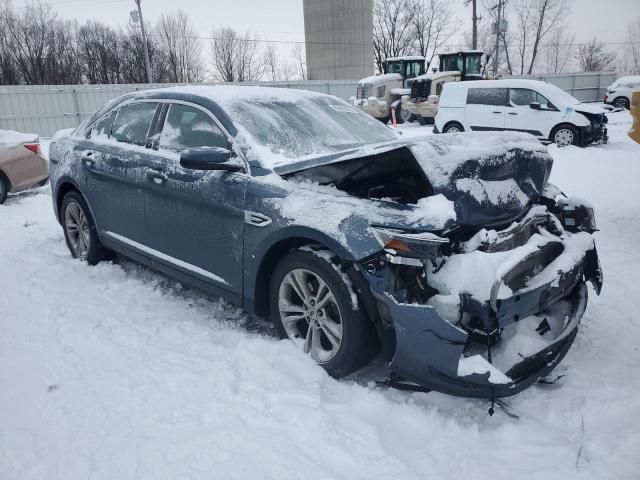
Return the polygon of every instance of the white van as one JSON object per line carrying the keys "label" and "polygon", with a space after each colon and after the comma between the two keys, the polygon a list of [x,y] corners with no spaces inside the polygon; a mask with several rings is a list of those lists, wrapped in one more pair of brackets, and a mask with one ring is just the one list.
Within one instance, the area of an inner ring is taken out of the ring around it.
{"label": "white van", "polygon": [[607,121],[606,110],[599,106],[582,103],[558,87],[545,82],[523,79],[506,79],[459,82],[445,84],[440,99],[438,112],[435,118],[434,133],[447,133],[467,131],[507,130],[531,133],[542,140],[547,140],[562,146],[573,144],[583,146],[593,142],[604,143],[608,140],[606,125]]}

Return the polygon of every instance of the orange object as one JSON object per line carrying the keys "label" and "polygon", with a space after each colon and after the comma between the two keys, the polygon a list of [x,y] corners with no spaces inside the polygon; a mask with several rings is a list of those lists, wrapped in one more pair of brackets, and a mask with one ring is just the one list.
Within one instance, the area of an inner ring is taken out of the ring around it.
{"label": "orange object", "polygon": [[393,108],[391,109],[392,123],[393,128],[397,128],[396,114],[396,110],[397,109]]}
{"label": "orange object", "polygon": [[635,91],[632,95],[631,102],[631,106],[630,111],[633,118],[633,123],[631,129],[628,133],[629,137],[637,143],[640,143],[640,91]]}

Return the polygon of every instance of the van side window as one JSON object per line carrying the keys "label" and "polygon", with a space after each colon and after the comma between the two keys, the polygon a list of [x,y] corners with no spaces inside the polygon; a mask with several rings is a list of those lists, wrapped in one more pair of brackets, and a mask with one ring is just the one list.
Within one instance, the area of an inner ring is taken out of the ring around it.
{"label": "van side window", "polygon": [[511,88],[510,91],[510,99],[511,103],[515,106],[528,106],[532,103],[539,103],[543,109],[547,109],[552,108],[547,98],[535,91],[530,89],[518,88]]}
{"label": "van side window", "polygon": [[160,148],[178,152],[190,148],[205,146],[227,148],[229,143],[226,136],[211,118],[211,117],[201,110],[194,107],[178,104],[171,104],[160,138]]}
{"label": "van side window", "polygon": [[508,88],[469,88],[467,95],[467,104],[491,105],[496,106],[504,106],[508,105]]}
{"label": "van side window", "polygon": [[143,103],[137,103],[125,105],[121,107],[112,129],[112,135],[115,140],[119,142],[127,143],[144,146],[157,105],[157,103],[141,102]]}

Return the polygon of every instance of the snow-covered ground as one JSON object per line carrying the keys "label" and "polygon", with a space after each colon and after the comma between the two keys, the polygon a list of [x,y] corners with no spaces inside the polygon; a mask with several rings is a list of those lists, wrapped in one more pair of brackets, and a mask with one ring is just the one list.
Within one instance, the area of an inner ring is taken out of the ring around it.
{"label": "snow-covered ground", "polygon": [[[370,479],[466,478],[471,479],[637,479],[640,442],[640,319],[638,312],[640,265],[640,201],[638,194],[640,147],[625,137],[631,120],[627,113],[612,114],[610,145],[586,148],[550,148],[555,160],[552,180],[567,193],[592,200],[601,230],[596,236],[606,279],[602,297],[592,296],[575,345],[556,372],[565,375],[555,386],[534,386],[508,401],[519,420],[499,409],[492,418],[487,415],[488,403],[436,394],[413,394],[375,389],[365,381],[334,381],[289,342],[273,339],[268,323],[251,319],[238,310],[128,261],[91,267],[70,258],[60,228],[53,216],[48,188],[10,198],[0,210],[0,479],[109,479]],[[430,127],[403,126],[406,135],[430,134]]]}

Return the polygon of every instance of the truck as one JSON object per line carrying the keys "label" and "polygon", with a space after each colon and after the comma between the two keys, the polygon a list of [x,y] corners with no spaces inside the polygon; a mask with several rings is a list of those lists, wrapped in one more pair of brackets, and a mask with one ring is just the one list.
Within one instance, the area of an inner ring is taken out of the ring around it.
{"label": "truck", "polygon": [[432,73],[428,73],[414,78],[411,83],[409,94],[401,97],[401,108],[406,118],[416,118],[422,124],[433,123],[438,107],[439,96],[445,83],[456,81],[475,80],[480,80],[484,78],[482,61],[483,51],[461,51],[439,55],[439,69]]}
{"label": "truck", "polygon": [[413,114],[409,113],[402,108],[401,101],[402,96],[409,96],[412,79],[422,76],[425,72],[425,56],[404,56],[400,57],[388,58],[383,62],[383,74],[363,78],[358,83],[356,96],[351,98],[355,105],[365,112],[386,124],[391,118],[392,112],[395,108],[395,115],[397,123],[414,120]]}

